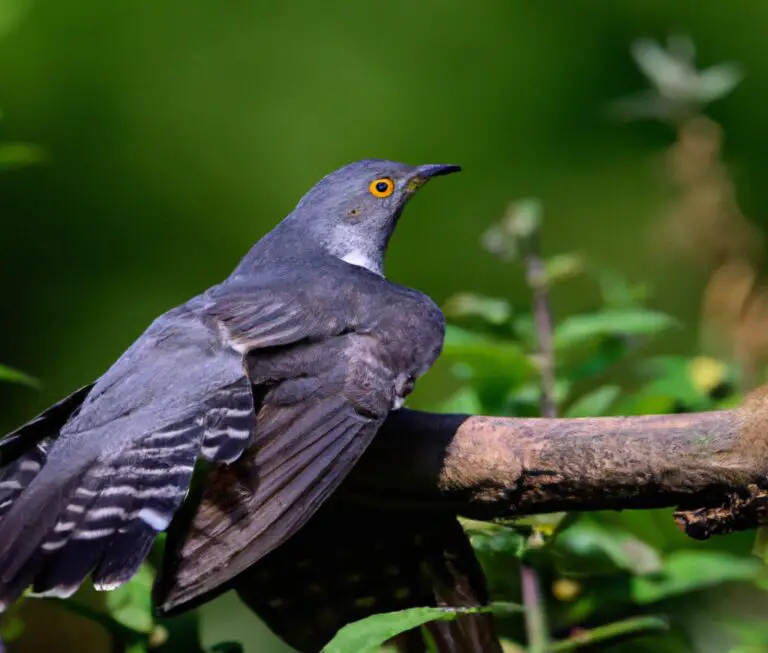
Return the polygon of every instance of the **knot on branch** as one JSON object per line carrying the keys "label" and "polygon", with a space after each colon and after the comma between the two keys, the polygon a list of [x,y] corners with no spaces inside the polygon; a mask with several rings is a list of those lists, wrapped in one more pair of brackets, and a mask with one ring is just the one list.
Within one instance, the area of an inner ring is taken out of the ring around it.
{"label": "knot on branch", "polygon": [[744,488],[725,493],[722,503],[718,505],[693,509],[676,511],[674,517],[677,525],[689,536],[698,540],[705,540],[714,535],[721,535],[754,528],[758,525],[768,523],[768,491],[755,484],[751,484]]}

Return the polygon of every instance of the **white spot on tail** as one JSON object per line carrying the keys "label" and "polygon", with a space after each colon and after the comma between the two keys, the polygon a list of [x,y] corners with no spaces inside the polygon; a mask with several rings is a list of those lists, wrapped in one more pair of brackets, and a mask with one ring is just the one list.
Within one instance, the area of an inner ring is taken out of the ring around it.
{"label": "white spot on tail", "polygon": [[108,592],[117,589],[123,585],[126,581],[119,580],[121,581],[104,582],[98,583],[93,584],[95,590],[100,591]]}
{"label": "white spot on tail", "polygon": [[65,539],[61,539],[59,540],[55,540],[43,543],[41,547],[44,551],[48,552],[52,552],[62,548],[66,544],[67,540]]}
{"label": "white spot on tail", "polygon": [[171,520],[170,517],[150,508],[144,508],[138,512],[140,513],[136,516],[156,531],[161,532],[167,528]]}
{"label": "white spot on tail", "polygon": [[79,584],[72,586],[61,586],[52,588],[43,592],[36,593],[34,592],[30,592],[30,596],[41,598],[54,598],[65,599],[71,597],[79,588]]}

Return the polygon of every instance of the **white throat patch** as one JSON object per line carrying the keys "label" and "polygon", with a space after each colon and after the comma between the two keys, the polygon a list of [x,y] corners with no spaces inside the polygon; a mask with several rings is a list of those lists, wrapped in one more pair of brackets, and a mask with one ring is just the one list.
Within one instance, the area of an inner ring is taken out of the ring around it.
{"label": "white throat patch", "polygon": [[370,271],[380,276],[383,276],[383,271],[378,263],[370,258],[363,252],[359,250],[353,250],[342,257],[343,261],[350,264],[365,268]]}

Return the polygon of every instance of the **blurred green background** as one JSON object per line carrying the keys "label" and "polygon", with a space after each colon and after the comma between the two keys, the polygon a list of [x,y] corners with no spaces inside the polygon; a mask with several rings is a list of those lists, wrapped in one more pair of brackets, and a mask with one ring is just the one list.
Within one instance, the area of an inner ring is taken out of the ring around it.
{"label": "blurred green background", "polygon": [[[224,278],[252,243],[272,227],[320,176],[354,159],[377,157],[408,161],[461,163],[465,173],[430,185],[410,206],[394,239],[388,261],[389,277],[427,292],[439,302],[463,289],[512,299],[513,304],[530,302],[522,277],[482,251],[479,237],[514,198],[533,195],[545,203],[545,251],[577,250],[593,263],[610,266],[656,289],[651,306],[675,314],[687,326],[656,343],[659,351],[689,354],[697,352],[696,325],[705,272],[659,248],[651,235],[669,196],[660,157],[674,139],[674,131],[655,122],[618,122],[607,117],[611,101],[649,86],[629,56],[628,46],[637,37],[687,33],[696,41],[702,66],[733,59],[743,65],[747,77],[734,93],[708,112],[726,131],[725,153],[744,212],[762,228],[768,216],[768,113],[768,49],[765,38],[768,4],[761,2],[542,0],[391,0],[383,4],[348,1],[214,0],[0,0],[0,141],[33,143],[47,152],[45,163],[0,174],[0,361],[41,379],[40,391],[8,384],[0,387],[0,431],[6,431],[61,395],[101,374],[155,316]],[[578,283],[554,294],[556,316],[590,307],[596,300],[593,286]],[[44,607],[58,650],[81,650],[82,630]],[[211,641],[230,637],[233,622],[250,633],[253,621],[210,617]],[[749,540],[736,537],[717,546],[746,550]],[[421,395],[422,406],[431,403],[433,392]]]}

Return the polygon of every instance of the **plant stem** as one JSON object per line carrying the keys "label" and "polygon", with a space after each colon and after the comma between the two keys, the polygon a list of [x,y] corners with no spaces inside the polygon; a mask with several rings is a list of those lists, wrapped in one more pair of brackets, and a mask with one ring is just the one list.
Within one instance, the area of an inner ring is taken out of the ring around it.
{"label": "plant stem", "polygon": [[[527,283],[531,289],[533,297],[533,306],[538,348],[538,363],[541,375],[541,413],[543,417],[552,418],[557,417],[557,408],[555,400],[555,373],[553,339],[553,321],[545,266],[540,254],[540,220],[533,223],[533,229],[522,239],[521,246],[524,256]],[[521,577],[523,602],[526,608],[525,615],[529,653],[550,653],[551,647],[544,599],[542,595],[540,580],[536,569],[523,562],[521,566]]]}
{"label": "plant stem", "polygon": [[546,614],[538,575],[535,569],[523,563],[521,569],[522,596],[525,607],[525,619],[529,653],[550,653],[551,649]]}
{"label": "plant stem", "polygon": [[526,278],[528,284],[532,291],[534,316],[538,345],[537,355],[542,384],[541,405],[541,412],[543,417],[553,418],[557,416],[557,409],[555,401],[555,373],[553,339],[553,321],[545,267],[538,250],[539,233],[533,233],[527,238],[525,258]]}
{"label": "plant stem", "polygon": [[668,623],[664,618],[656,616],[645,616],[641,617],[634,617],[589,630],[582,631],[566,639],[554,643],[551,653],[566,653],[579,650],[580,648],[611,639],[633,637],[652,632],[660,632],[668,630]]}

